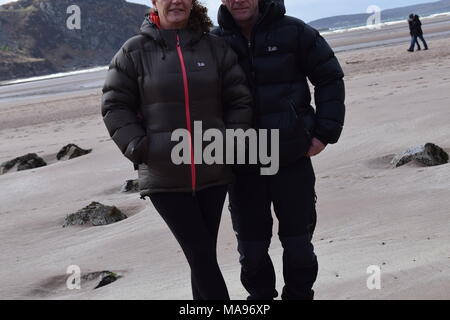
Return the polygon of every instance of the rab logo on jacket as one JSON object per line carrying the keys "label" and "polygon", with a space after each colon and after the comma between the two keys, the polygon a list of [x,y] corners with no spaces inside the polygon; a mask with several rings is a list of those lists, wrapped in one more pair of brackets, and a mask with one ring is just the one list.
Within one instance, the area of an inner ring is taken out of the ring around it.
{"label": "rab logo on jacket", "polygon": [[268,46],[267,49],[268,52],[274,52],[278,51],[278,47],[276,46]]}
{"label": "rab logo on jacket", "polygon": [[200,67],[204,67],[207,65],[203,62],[197,62],[197,66]]}

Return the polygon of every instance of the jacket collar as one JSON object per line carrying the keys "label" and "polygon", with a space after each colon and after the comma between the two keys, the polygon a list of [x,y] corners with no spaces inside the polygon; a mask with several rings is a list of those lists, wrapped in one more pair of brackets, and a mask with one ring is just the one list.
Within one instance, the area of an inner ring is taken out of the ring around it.
{"label": "jacket collar", "polygon": [[[285,15],[286,11],[284,3],[284,0],[259,0],[259,9],[261,16],[261,20],[258,21],[257,25],[266,25],[271,23],[281,18]],[[224,5],[221,5],[218,12],[218,22],[219,26],[226,30],[239,30],[238,26],[235,22],[232,16],[228,10]]]}
{"label": "jacket collar", "polygon": [[194,31],[189,29],[185,29],[169,30],[160,29],[153,23],[147,14],[140,28],[140,34],[147,36],[161,45],[172,49],[176,48],[176,36],[178,32],[180,40],[180,45],[184,47],[185,46],[192,46],[200,40],[204,33]]}

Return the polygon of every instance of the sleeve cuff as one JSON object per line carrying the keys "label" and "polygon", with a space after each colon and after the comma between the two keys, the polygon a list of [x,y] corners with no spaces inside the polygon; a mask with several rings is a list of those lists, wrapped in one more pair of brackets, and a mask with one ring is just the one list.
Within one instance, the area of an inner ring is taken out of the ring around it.
{"label": "sleeve cuff", "polygon": [[326,146],[329,144],[328,140],[322,136],[315,134],[312,136],[319,140]]}

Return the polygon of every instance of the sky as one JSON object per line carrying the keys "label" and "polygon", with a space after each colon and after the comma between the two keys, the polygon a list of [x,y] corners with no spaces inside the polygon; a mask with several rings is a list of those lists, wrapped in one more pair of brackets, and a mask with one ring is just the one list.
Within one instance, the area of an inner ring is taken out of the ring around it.
{"label": "sky", "polygon": [[[285,4],[287,9],[287,14],[301,19],[307,22],[321,18],[338,15],[360,13],[364,13],[370,5],[375,5],[379,7],[383,10],[386,9],[406,6],[410,5],[438,1],[436,0],[338,0],[285,0]],[[222,0],[199,0],[203,3],[206,4],[209,10],[209,15],[215,24],[216,22],[217,10]],[[151,0],[126,0],[130,2],[143,4],[151,6]],[[11,0],[0,0],[0,4],[11,2]]]}
{"label": "sky", "polygon": [[[287,14],[301,19],[307,22],[321,18],[338,15],[358,13],[364,13],[370,5],[378,5],[382,10],[392,8],[429,2],[434,2],[438,0],[337,0],[285,0],[285,4],[287,9]],[[208,6],[209,11],[209,15],[215,23],[216,21],[217,10],[221,2],[221,0],[199,0]],[[126,0],[130,2],[145,4],[150,6],[152,0]]]}

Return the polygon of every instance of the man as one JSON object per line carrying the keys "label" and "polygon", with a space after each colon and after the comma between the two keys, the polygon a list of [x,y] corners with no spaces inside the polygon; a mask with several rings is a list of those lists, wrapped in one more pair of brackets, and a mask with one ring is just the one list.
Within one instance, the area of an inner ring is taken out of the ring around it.
{"label": "man", "polygon": [[420,22],[419,16],[412,13],[409,16],[408,22],[410,31],[411,39],[411,43],[410,48],[406,51],[413,52],[414,52],[414,47],[416,43],[418,47],[418,50],[421,50],[418,40],[418,38],[421,40],[424,46],[424,50],[428,50],[428,46],[423,36],[422,25],[421,20]]}
{"label": "man", "polygon": [[[285,283],[281,297],[285,299],[313,299],[314,295],[312,288],[317,276],[318,266],[313,246],[311,242],[316,223],[315,200],[315,177],[310,158],[322,152],[327,144],[337,142],[342,130],[345,114],[343,72],[333,52],[317,31],[300,20],[285,15],[284,0],[223,0],[218,15],[219,27],[212,32],[226,39],[238,55],[240,63],[246,73],[255,103],[254,128],[279,129],[280,138],[279,145],[280,168],[277,174],[270,176],[259,175],[259,171],[243,170],[237,172],[235,181],[229,189],[230,209],[234,229],[237,236],[241,267],[241,281],[249,293],[248,300],[272,299],[278,296],[275,286],[275,271],[268,251],[272,235],[272,225],[271,204],[279,222],[278,234],[283,247],[283,274]],[[314,85],[316,110],[310,105],[311,97],[307,79]]]}

